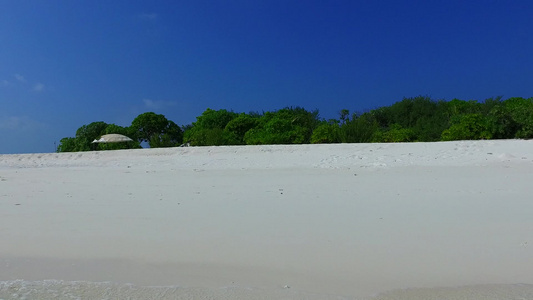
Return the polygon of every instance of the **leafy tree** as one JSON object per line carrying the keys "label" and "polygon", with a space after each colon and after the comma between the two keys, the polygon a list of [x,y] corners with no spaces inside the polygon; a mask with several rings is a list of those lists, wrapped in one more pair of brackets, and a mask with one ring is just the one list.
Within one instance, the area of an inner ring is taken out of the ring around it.
{"label": "leafy tree", "polygon": [[463,115],[468,114],[478,114],[482,113],[483,109],[483,105],[480,103],[474,100],[466,101],[457,99],[453,99],[447,103],[448,105],[448,109],[450,117],[451,116]]}
{"label": "leafy tree", "polygon": [[180,127],[172,121],[169,120],[167,127],[164,130],[162,134],[152,136],[149,142],[150,147],[153,148],[170,147],[174,147],[178,146],[182,143],[183,139],[183,133]]}
{"label": "leafy tree", "polygon": [[184,134],[184,140],[195,146],[222,145],[235,144],[239,144],[238,136],[228,131],[224,131],[227,124],[238,116],[238,114],[224,109],[220,110],[213,110],[208,108],[207,110],[203,112],[201,116],[197,117],[197,121],[192,123],[192,125]]}
{"label": "leafy tree", "polygon": [[132,121],[131,128],[133,130],[135,138],[140,142],[148,142],[151,148],[160,147],[169,147],[176,146],[182,143],[183,137],[183,133],[180,127],[176,125],[173,121],[169,121],[164,115],[147,112],[138,116]]}
{"label": "leafy tree", "polygon": [[521,138],[528,139],[533,138],[533,98],[526,99],[519,97],[511,98],[504,101],[504,105],[510,116],[512,120],[516,123],[518,128],[515,135],[516,138]]}
{"label": "leafy tree", "polygon": [[98,138],[105,133],[105,130],[108,125],[107,123],[101,121],[97,122],[93,122],[87,125],[81,126],[76,132],[76,143],[77,147],[75,151],[84,151],[97,150],[98,146],[97,144],[92,144],[92,140],[93,141]]}
{"label": "leafy tree", "polygon": [[244,137],[246,133],[251,129],[257,127],[259,117],[255,117],[244,113],[241,113],[235,118],[228,122],[224,129],[224,130],[232,135],[234,140],[236,144],[244,144]]}
{"label": "leafy tree", "polygon": [[168,121],[164,115],[153,113],[155,112],[147,112],[137,116],[131,123],[131,127],[135,132],[136,139],[140,142],[149,142],[152,137],[156,135],[161,135],[168,124]]}
{"label": "leafy tree", "polygon": [[190,131],[186,132],[187,141],[194,146],[216,146],[227,145],[238,144],[236,138],[230,133],[219,128],[208,129],[202,128],[195,128]]}
{"label": "leafy tree", "polygon": [[450,126],[450,119],[447,113],[447,106],[445,101],[441,100],[442,101],[418,102],[420,111],[415,115],[416,120],[411,128],[413,132],[413,135],[411,141],[430,142],[440,140],[442,132]]}
{"label": "leafy tree", "polygon": [[318,118],[318,110],[310,112],[300,107],[293,108],[291,107],[272,112],[267,112],[259,119],[256,127],[247,131],[244,137],[244,141],[248,144],[296,144],[309,143],[313,130],[317,127],[320,122]]}
{"label": "leafy tree", "polygon": [[[151,147],[166,147],[179,145],[184,139],[194,145],[274,144],[325,143],[397,142],[507,138],[533,138],[533,98],[511,98],[504,100],[500,97],[486,99],[482,102],[454,99],[448,102],[442,100],[435,101],[424,95],[412,98],[406,98],[389,106],[380,107],[360,115],[356,114],[349,115],[349,109],[340,110],[339,120],[324,121],[319,119],[318,110],[308,111],[300,107],[287,107],[276,111],[259,113],[255,112],[238,114],[224,109],[218,110],[207,109],[195,122],[182,128],[163,116],[149,111],[136,117],[129,128],[103,122],[95,122],[79,127],[74,137],[62,138],[57,149],[58,152],[139,148],[141,142],[148,142]],[[93,140],[110,133],[122,134],[133,138],[136,142],[115,144],[92,144]]]}
{"label": "leafy tree", "polygon": [[274,113],[267,112],[264,117],[260,121],[260,127],[249,130],[245,135],[244,138],[247,144],[299,144],[304,143],[306,132],[306,130],[300,126],[292,124],[291,121],[281,116]]}
{"label": "leafy tree", "polygon": [[443,101],[435,101],[426,96],[419,96],[412,98],[406,98],[387,107],[382,107],[372,111],[370,113],[376,120],[380,127],[380,132],[386,132],[390,130],[397,130],[393,126],[398,125],[402,128],[412,130],[410,139],[414,141],[435,141],[439,140],[444,129],[449,128],[449,116],[447,104]]}
{"label": "leafy tree", "polygon": [[[371,117],[373,121],[375,121],[377,125],[381,128],[388,128],[391,124],[395,123],[394,120],[392,112],[390,106],[383,106],[385,107],[380,107],[369,112],[366,117]],[[357,119],[357,115],[353,115],[352,117],[352,121],[356,119]]]}
{"label": "leafy tree", "polygon": [[[183,140],[183,130],[174,122],[170,120],[169,120],[167,125],[164,130],[162,137],[161,136],[160,141],[164,141],[164,143],[160,144],[161,146],[159,147],[170,147],[177,146],[181,144]],[[153,136],[152,139],[154,138]]]}
{"label": "leafy tree", "polygon": [[87,125],[84,125],[77,129],[76,134],[74,138],[70,137],[61,139],[57,149],[58,152],[67,152],[84,151],[97,150],[99,145],[95,144],[91,144],[93,140],[98,138],[104,133],[106,128],[108,124],[104,122],[94,122]]}
{"label": "leafy tree", "polygon": [[489,125],[493,138],[498,139],[505,139],[514,138],[516,134],[520,128],[520,124],[513,119],[509,110],[504,103],[500,103],[497,105],[493,106],[488,114]]}
{"label": "leafy tree", "polygon": [[495,98],[494,97],[488,98],[484,100],[481,106],[481,113],[485,115],[489,115],[493,108],[494,108],[501,105],[502,103],[502,96],[499,96]]}
{"label": "leafy tree", "polygon": [[102,135],[115,133],[129,136],[133,136],[129,127],[123,127],[113,124],[108,124],[104,122],[94,122],[87,125],[82,125],[76,132],[75,138],[69,137],[61,139],[56,152],[94,151],[92,150],[105,150],[128,149],[140,148],[140,144],[137,141],[116,143],[92,143],[95,139],[99,139]]}
{"label": "leafy tree", "polygon": [[446,141],[457,140],[470,140],[489,139],[493,137],[490,130],[490,124],[488,118],[480,114],[465,114],[456,117],[453,121],[453,125],[448,129],[445,130],[442,135],[442,140]]}
{"label": "leafy tree", "polygon": [[349,119],[349,115],[350,113],[348,109],[342,109],[340,112],[340,118],[341,124],[345,124],[348,119]]}
{"label": "leafy tree", "polygon": [[105,127],[104,134],[119,134],[124,135],[131,138],[131,137],[135,135],[135,134],[134,130],[130,127],[124,127],[114,124],[109,124]]}
{"label": "leafy tree", "polygon": [[56,151],[59,152],[73,152],[78,151],[77,141],[76,138],[71,137],[67,137],[62,139],[61,139]]}
{"label": "leafy tree", "polygon": [[199,128],[212,129],[217,128],[224,129],[229,122],[237,117],[239,115],[236,113],[231,111],[227,111],[226,109],[217,110],[213,110],[208,108],[203,112],[201,116],[197,117],[197,121],[192,124]]}
{"label": "leafy tree", "polygon": [[387,131],[383,131],[379,130],[374,134],[372,142],[392,143],[405,142],[410,142],[414,141],[415,133],[413,129],[409,128],[404,128],[398,124],[393,124]]}
{"label": "leafy tree", "polygon": [[[139,142],[135,140],[127,142],[111,143],[100,143],[96,146],[98,150],[110,150],[127,149],[131,149],[142,148]],[[108,124],[104,131],[104,134],[120,134],[131,138],[135,136],[134,130],[130,127],[124,127],[114,124]]]}
{"label": "leafy tree", "polygon": [[528,99],[518,98],[510,98],[502,102],[500,97],[495,100],[490,99],[489,105],[490,110],[487,115],[489,119],[492,134],[494,138],[499,139],[522,138],[533,138],[533,98]]}
{"label": "leafy tree", "polygon": [[359,116],[353,113],[351,120],[348,121],[340,127],[340,131],[339,133],[341,142],[346,143],[367,143],[372,141],[373,136],[379,129],[379,124],[375,116],[371,113],[366,113]]}
{"label": "leafy tree", "polygon": [[310,141],[312,144],[325,143],[337,143],[341,142],[340,135],[340,128],[338,124],[334,122],[323,122],[314,129]]}
{"label": "leafy tree", "polygon": [[397,124],[403,127],[412,127],[415,125],[417,118],[423,115],[419,106],[417,111],[415,104],[415,100],[411,98],[404,98],[403,100],[395,103],[390,106],[391,118],[389,122],[387,127],[393,124]]}

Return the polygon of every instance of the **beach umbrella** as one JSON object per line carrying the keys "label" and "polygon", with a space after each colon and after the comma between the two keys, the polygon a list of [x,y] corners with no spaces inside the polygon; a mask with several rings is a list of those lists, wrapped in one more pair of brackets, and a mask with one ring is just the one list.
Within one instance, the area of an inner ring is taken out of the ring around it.
{"label": "beach umbrella", "polygon": [[127,142],[132,141],[132,139],[126,136],[119,134],[108,134],[106,135],[102,135],[99,140],[95,140],[91,143],[108,143]]}

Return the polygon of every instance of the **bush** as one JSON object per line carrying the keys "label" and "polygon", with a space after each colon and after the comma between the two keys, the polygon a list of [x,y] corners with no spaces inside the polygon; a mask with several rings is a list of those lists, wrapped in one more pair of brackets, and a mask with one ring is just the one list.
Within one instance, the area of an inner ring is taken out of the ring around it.
{"label": "bush", "polygon": [[464,115],[458,116],[453,121],[453,125],[448,129],[445,130],[442,135],[442,140],[446,141],[457,140],[471,140],[488,139],[492,138],[492,134],[490,130],[490,122],[488,118],[480,114],[468,114]]}
{"label": "bush", "polygon": [[528,139],[533,138],[533,98],[526,99],[522,98],[511,98],[504,101],[504,104],[509,113],[512,120],[518,124],[518,128],[515,134],[515,138],[521,138]]}
{"label": "bush", "polygon": [[397,124],[393,124],[389,130],[385,131],[378,130],[374,135],[372,141],[375,142],[391,143],[404,142],[410,142],[414,141],[415,134],[413,130],[409,128],[404,128]]}
{"label": "bush", "polygon": [[320,122],[318,119],[318,111],[309,112],[304,109],[299,107],[294,108],[290,107],[273,112],[268,112],[259,118],[255,127],[247,131],[244,137],[245,144],[298,144],[309,143],[313,130],[317,127]]}
{"label": "bush", "polygon": [[359,116],[353,115],[351,120],[348,121],[340,127],[339,135],[341,142],[346,143],[367,143],[371,142],[374,134],[379,130],[379,126],[377,121],[372,114],[368,113]]}
{"label": "bush", "polygon": [[131,128],[132,132],[134,132],[135,137],[140,143],[144,141],[149,143],[150,147],[154,148],[159,147],[168,147],[180,145],[183,139],[183,133],[180,127],[172,121],[168,120],[164,115],[147,112],[138,116],[132,121]]}
{"label": "bush", "polygon": [[339,134],[340,128],[338,124],[324,122],[314,129],[310,141],[312,144],[327,143],[340,143],[340,138]]}
{"label": "bush", "polygon": [[232,138],[235,142],[235,144],[244,144],[244,137],[246,133],[251,129],[256,127],[258,123],[258,118],[244,113],[242,113],[237,117],[228,122],[224,129],[224,130],[234,137]]}

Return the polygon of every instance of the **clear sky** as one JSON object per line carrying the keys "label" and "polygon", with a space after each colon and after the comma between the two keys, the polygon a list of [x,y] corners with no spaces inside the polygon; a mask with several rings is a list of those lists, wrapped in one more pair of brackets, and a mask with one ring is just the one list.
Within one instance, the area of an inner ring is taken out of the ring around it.
{"label": "clear sky", "polygon": [[309,110],[319,109],[322,118],[337,118],[339,110],[364,111],[419,95],[426,95],[436,99],[483,100],[490,97],[533,97],[533,1],[447,0],[400,1],[380,0],[359,1],[275,0],[182,0],[178,1],[92,0],[0,0],[0,153],[52,152],[61,138],[75,135],[76,128],[98,120],[127,127],[139,113],[154,111],[181,125],[189,124],[207,108],[232,110],[236,112],[268,111],[290,106],[301,106]]}

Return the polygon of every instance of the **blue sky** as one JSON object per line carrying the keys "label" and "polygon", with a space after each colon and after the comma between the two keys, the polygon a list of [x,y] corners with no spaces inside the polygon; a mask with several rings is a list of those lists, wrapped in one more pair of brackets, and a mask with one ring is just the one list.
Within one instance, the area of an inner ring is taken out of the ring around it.
{"label": "blue sky", "polygon": [[127,127],[139,113],[150,111],[162,114],[180,125],[189,124],[207,108],[232,110],[236,112],[267,111],[290,106],[302,106],[308,110],[319,109],[322,118],[337,118],[339,110],[364,111],[419,95],[427,95],[435,99],[483,100],[490,97],[533,97],[533,1],[430,1],[373,1],[259,0],[193,1],[75,0],[0,0],[0,138],[0,153],[54,152],[54,144],[64,137],[74,136],[76,128],[98,120]]}

